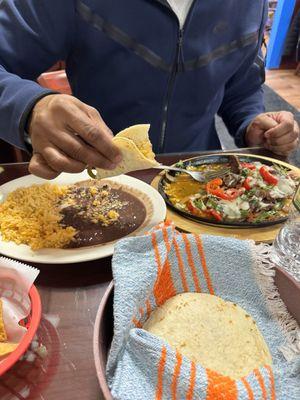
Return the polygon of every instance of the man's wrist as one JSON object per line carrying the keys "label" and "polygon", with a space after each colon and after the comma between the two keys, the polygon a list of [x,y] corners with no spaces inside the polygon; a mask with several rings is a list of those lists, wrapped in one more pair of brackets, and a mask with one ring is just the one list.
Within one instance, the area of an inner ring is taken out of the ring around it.
{"label": "man's wrist", "polygon": [[254,145],[255,144],[251,142],[251,134],[250,130],[253,122],[253,119],[248,125],[245,130],[244,136],[244,140],[247,147],[253,147]]}
{"label": "man's wrist", "polygon": [[255,135],[253,131],[255,131],[256,130],[257,120],[259,116],[263,115],[263,113],[259,114],[253,115],[252,119],[249,121],[245,129],[244,140],[246,144],[247,147],[252,147],[261,146],[262,144],[261,138],[258,139],[257,134]]}
{"label": "man's wrist", "polygon": [[240,148],[247,147],[251,147],[248,142],[247,135],[247,131],[253,120],[254,119],[249,119],[251,120],[244,121],[239,128],[235,137],[235,144]]}

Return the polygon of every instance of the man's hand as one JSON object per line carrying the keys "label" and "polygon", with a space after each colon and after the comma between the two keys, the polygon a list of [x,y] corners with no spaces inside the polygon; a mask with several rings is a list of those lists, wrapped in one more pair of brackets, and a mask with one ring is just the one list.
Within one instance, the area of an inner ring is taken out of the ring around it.
{"label": "man's hand", "polygon": [[296,149],[299,143],[299,126],[295,120],[292,113],[284,111],[275,112],[260,114],[254,119],[248,127],[245,138],[248,145],[251,146],[262,146],[276,154],[286,156],[292,151]]}
{"label": "man's hand", "polygon": [[46,96],[37,102],[32,111],[28,132],[31,138],[33,150],[33,155],[30,162],[29,171],[33,174],[46,179],[53,179],[62,172],[77,173],[83,171],[87,166],[107,169],[111,169],[115,168],[116,164],[121,161],[121,156],[117,147],[113,144],[112,139],[113,135],[102,119],[97,110],[83,103],[74,97],[67,95],[60,94]]}

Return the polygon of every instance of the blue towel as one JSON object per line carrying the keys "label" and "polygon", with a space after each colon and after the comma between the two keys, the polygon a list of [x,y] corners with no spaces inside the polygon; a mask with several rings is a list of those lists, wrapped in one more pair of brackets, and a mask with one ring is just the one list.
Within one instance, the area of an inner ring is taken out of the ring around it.
{"label": "blue towel", "polygon": [[[257,246],[252,242],[214,236],[184,234],[178,233],[172,225],[162,225],[144,236],[123,239],[117,244],[113,258],[113,273],[115,285],[114,300],[114,335],[107,365],[107,379],[114,399],[123,400],[177,399],[236,400],[260,399],[300,400],[300,362],[298,342],[299,326],[288,313],[279,297],[273,281],[274,271],[268,262],[267,247],[263,245]],[[273,358],[273,366],[265,366],[255,370],[242,379],[236,380],[221,375],[189,360],[162,340],[142,329],[143,324],[154,309],[171,297],[181,292],[202,292],[211,293],[238,304],[254,318],[268,345]]]}

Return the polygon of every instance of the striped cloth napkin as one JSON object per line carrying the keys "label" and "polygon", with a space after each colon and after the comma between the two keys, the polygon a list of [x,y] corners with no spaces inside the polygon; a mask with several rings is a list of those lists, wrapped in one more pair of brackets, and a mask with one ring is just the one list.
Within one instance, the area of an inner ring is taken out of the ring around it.
{"label": "striped cloth napkin", "polygon": [[[145,236],[123,239],[117,244],[113,258],[113,272],[115,285],[114,300],[114,335],[107,365],[107,378],[114,399],[125,400],[163,400],[196,400],[225,400],[300,400],[300,363],[299,326],[288,313],[274,285],[274,271],[268,261],[267,247],[263,245],[257,246],[252,242],[214,236],[204,236],[178,233],[172,224],[166,224],[158,227]],[[162,340],[143,330],[142,327],[152,311],[171,297],[181,292],[204,292],[216,295],[240,305],[254,318],[268,345],[273,359],[273,366],[267,365],[253,371],[242,379],[236,380],[221,375],[189,360]]]}

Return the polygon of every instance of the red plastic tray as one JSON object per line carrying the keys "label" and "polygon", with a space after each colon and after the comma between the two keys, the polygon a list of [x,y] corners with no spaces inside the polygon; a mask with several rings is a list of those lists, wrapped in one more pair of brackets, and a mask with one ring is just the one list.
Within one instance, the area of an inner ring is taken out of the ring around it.
{"label": "red plastic tray", "polygon": [[25,324],[27,328],[27,331],[22,340],[16,349],[1,362],[0,367],[0,376],[9,370],[20,358],[27,350],[33,340],[39,326],[41,317],[41,303],[40,296],[36,287],[33,284],[29,292],[29,296],[31,300],[31,312],[27,319]]}

